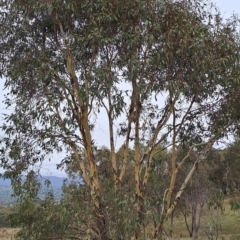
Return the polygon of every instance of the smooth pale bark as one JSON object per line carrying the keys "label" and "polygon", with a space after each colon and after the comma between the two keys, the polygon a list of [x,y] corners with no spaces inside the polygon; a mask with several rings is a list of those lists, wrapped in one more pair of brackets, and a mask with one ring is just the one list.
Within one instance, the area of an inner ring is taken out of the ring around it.
{"label": "smooth pale bark", "polygon": [[[169,216],[172,214],[180,199],[190,180],[192,179],[193,175],[198,168],[198,166],[201,162],[205,160],[206,158],[207,153],[209,152],[213,144],[213,139],[211,139],[205,148],[204,154],[200,156],[199,157],[195,162],[192,167],[187,176],[183,182],[181,186],[179,191],[177,193],[173,202],[168,208],[164,209],[161,219],[159,223],[155,229],[154,234],[155,237],[160,233],[164,230],[163,229],[164,222],[167,216]],[[167,191],[169,191],[168,189]],[[184,160],[185,162],[185,159]]]}
{"label": "smooth pale bark", "polygon": [[[66,62],[67,68],[71,78],[71,83],[74,95],[74,97],[77,101],[78,105],[76,104],[74,109],[75,117],[77,121],[83,142],[88,168],[90,174],[89,178],[86,173],[84,164],[81,158],[78,156],[77,149],[70,141],[70,143],[77,159],[78,159],[80,168],[83,175],[84,180],[90,189],[91,196],[95,207],[96,208],[95,212],[97,225],[99,231],[100,239],[104,240],[108,240],[109,236],[108,231],[106,225],[106,221],[104,217],[104,213],[101,204],[101,197],[100,184],[99,180],[97,167],[95,158],[92,147],[92,138],[89,125],[88,118],[88,110],[89,106],[88,101],[88,82],[86,74],[85,75],[85,84],[86,96],[87,100],[85,103],[80,96],[80,88],[77,77],[75,71],[74,59],[73,58],[70,47],[66,41],[66,38],[63,29],[62,24],[58,21],[64,43],[67,49],[68,53],[66,58]],[[91,60],[89,72],[91,72],[91,68],[95,59],[95,55],[94,54]]]}

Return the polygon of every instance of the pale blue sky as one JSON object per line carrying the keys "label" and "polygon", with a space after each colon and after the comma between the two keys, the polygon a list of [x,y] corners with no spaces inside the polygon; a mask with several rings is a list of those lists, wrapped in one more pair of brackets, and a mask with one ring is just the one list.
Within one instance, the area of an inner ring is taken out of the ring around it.
{"label": "pale blue sky", "polygon": [[[218,6],[223,15],[223,18],[227,18],[234,13],[238,13],[240,16],[240,0],[216,0],[211,2],[215,3]],[[108,126],[106,120],[101,118],[97,120],[97,124],[96,124],[94,137],[97,143],[99,144],[108,146],[109,145],[109,141],[108,137],[105,138],[104,136],[108,136]],[[53,156],[53,158],[51,162],[47,162],[43,165],[42,172],[43,175],[45,175],[66,176],[64,172],[58,171],[56,169],[56,163],[59,163],[59,160],[64,156]],[[0,113],[2,113],[6,110],[4,110],[4,105],[2,104],[0,108]],[[4,80],[2,79],[0,83],[0,89],[3,89]],[[2,102],[3,98],[4,91],[3,90],[0,96],[0,102]],[[120,144],[122,143],[118,142],[117,146],[122,145]]]}
{"label": "pale blue sky", "polygon": [[216,1],[211,1],[217,5],[215,6],[218,6],[223,15],[224,18],[226,18],[230,16],[233,12],[236,13],[240,14],[240,1],[238,0],[214,0]]}

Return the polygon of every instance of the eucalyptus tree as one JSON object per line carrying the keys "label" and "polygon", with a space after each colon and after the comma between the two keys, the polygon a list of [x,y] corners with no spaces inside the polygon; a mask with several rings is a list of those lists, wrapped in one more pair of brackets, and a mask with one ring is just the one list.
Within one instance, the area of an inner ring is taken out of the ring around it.
{"label": "eucalyptus tree", "polygon": [[[0,47],[1,72],[5,79],[5,88],[9,91],[5,98],[5,104],[13,110],[5,117],[2,129],[5,133],[2,143],[1,156],[1,165],[5,170],[5,177],[13,178],[17,193],[21,194],[18,180],[20,175],[29,172],[31,181],[38,172],[36,165],[41,165],[52,153],[64,151],[68,156],[58,162],[63,166],[74,160],[79,164],[80,174],[89,192],[94,207],[90,209],[94,215],[95,226],[91,230],[101,239],[109,239],[114,236],[115,230],[109,227],[109,220],[102,193],[104,186],[100,175],[96,149],[101,143],[95,141],[93,131],[100,116],[108,122],[109,132],[104,137],[109,139],[110,151],[109,162],[112,170],[110,176],[114,183],[113,189],[117,194],[123,183],[130,163],[134,166],[134,188],[135,195],[133,213],[136,217],[132,233],[136,239],[147,236],[156,238],[162,233],[165,218],[172,213],[182,193],[198,166],[207,156],[214,143],[231,132],[236,131],[239,118],[238,104],[239,86],[239,40],[237,30],[238,19],[234,17],[224,22],[219,12],[211,5],[207,5],[204,1],[138,0],[115,1],[111,0],[65,0],[2,0],[0,12],[0,30],[1,34]],[[163,196],[162,210],[154,231],[145,231],[147,218],[151,212],[146,205],[147,200],[146,191],[150,188],[149,181],[152,166],[155,160],[154,156],[159,145],[171,148],[170,173],[169,185],[165,191],[158,194]],[[197,157],[184,181],[179,189],[175,189],[178,172],[193,151],[197,152]],[[124,140],[123,155],[121,159],[116,157],[116,139],[119,135]],[[180,160],[178,157],[181,149],[188,145],[188,151]],[[131,141],[134,145],[133,159],[129,160]],[[24,185],[26,191],[34,189],[29,183]]]}

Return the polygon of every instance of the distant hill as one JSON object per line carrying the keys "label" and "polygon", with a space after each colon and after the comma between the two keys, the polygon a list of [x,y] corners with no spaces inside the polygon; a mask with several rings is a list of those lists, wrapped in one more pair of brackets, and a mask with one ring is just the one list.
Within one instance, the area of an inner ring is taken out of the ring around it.
{"label": "distant hill", "polygon": [[68,179],[64,177],[50,176],[43,176],[39,178],[40,181],[43,185],[45,180],[49,180],[51,182],[51,186],[54,187],[61,188],[65,179]]}
{"label": "distant hill", "polygon": [[[53,176],[42,176],[38,178],[40,179],[39,180],[44,186],[44,182],[47,178],[51,183],[51,186],[54,187],[61,188],[65,179],[66,179],[68,178]],[[11,186],[11,180],[7,179],[0,178],[0,186]]]}
{"label": "distant hill", "polygon": [[[40,191],[39,192],[38,197],[43,200],[48,192],[52,192],[54,196],[55,200],[60,200],[62,196],[62,189],[61,189],[65,178],[64,177],[50,176],[43,176],[39,177],[39,180],[42,185],[42,187]],[[0,206],[5,206],[14,205],[16,202],[16,198],[12,198],[13,190],[12,192],[11,181],[12,180],[0,178]],[[52,184],[48,187],[44,185],[44,182],[46,179],[50,181],[51,183]]]}
{"label": "distant hill", "polygon": [[7,179],[0,178],[0,186],[10,186],[11,184],[11,180]]}
{"label": "distant hill", "polygon": [[[50,176],[39,176],[38,179],[42,186],[38,194],[39,199],[44,199],[49,192],[53,193],[54,199],[58,201],[62,198],[62,194],[63,194],[62,190],[62,186],[65,179],[67,179],[69,184],[72,180],[73,181],[77,182],[79,184],[83,184],[83,180],[79,180],[69,179],[64,177]],[[13,191],[11,185],[11,181],[8,179],[4,179],[0,177],[0,206],[8,206],[16,203],[16,198],[12,198]],[[51,184],[48,188],[44,183],[45,180],[50,180]],[[23,175],[23,179],[25,178]]]}

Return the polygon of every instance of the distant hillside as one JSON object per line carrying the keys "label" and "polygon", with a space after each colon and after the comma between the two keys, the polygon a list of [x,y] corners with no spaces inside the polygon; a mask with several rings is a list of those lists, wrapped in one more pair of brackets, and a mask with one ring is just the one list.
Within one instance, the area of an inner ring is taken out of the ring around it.
{"label": "distant hillside", "polygon": [[[64,179],[67,179],[63,177],[51,176],[41,176],[40,178],[39,176],[39,180],[43,185],[44,183],[44,182],[47,178],[51,183],[52,187],[54,187],[61,188],[63,184]],[[0,186],[11,186],[11,180],[7,179],[0,178]]]}
{"label": "distant hillside", "polygon": [[[53,176],[43,176],[39,177],[39,180],[42,185],[42,187],[40,191],[39,192],[38,197],[43,200],[48,192],[52,192],[54,196],[55,200],[60,200],[62,196],[62,189],[61,189],[65,178],[61,177]],[[11,180],[7,179],[0,178],[0,206],[10,206],[15,204],[17,199],[12,197],[13,192],[11,186]],[[52,184],[48,187],[43,184],[45,180],[49,180]]]}
{"label": "distant hillside", "polygon": [[10,186],[11,185],[11,181],[8,179],[6,179],[0,178],[0,186]]}
{"label": "distant hillside", "polygon": [[39,178],[40,181],[43,185],[45,180],[49,180],[51,183],[51,185],[52,187],[61,188],[65,179],[68,179],[64,177],[50,176],[43,176]]}

